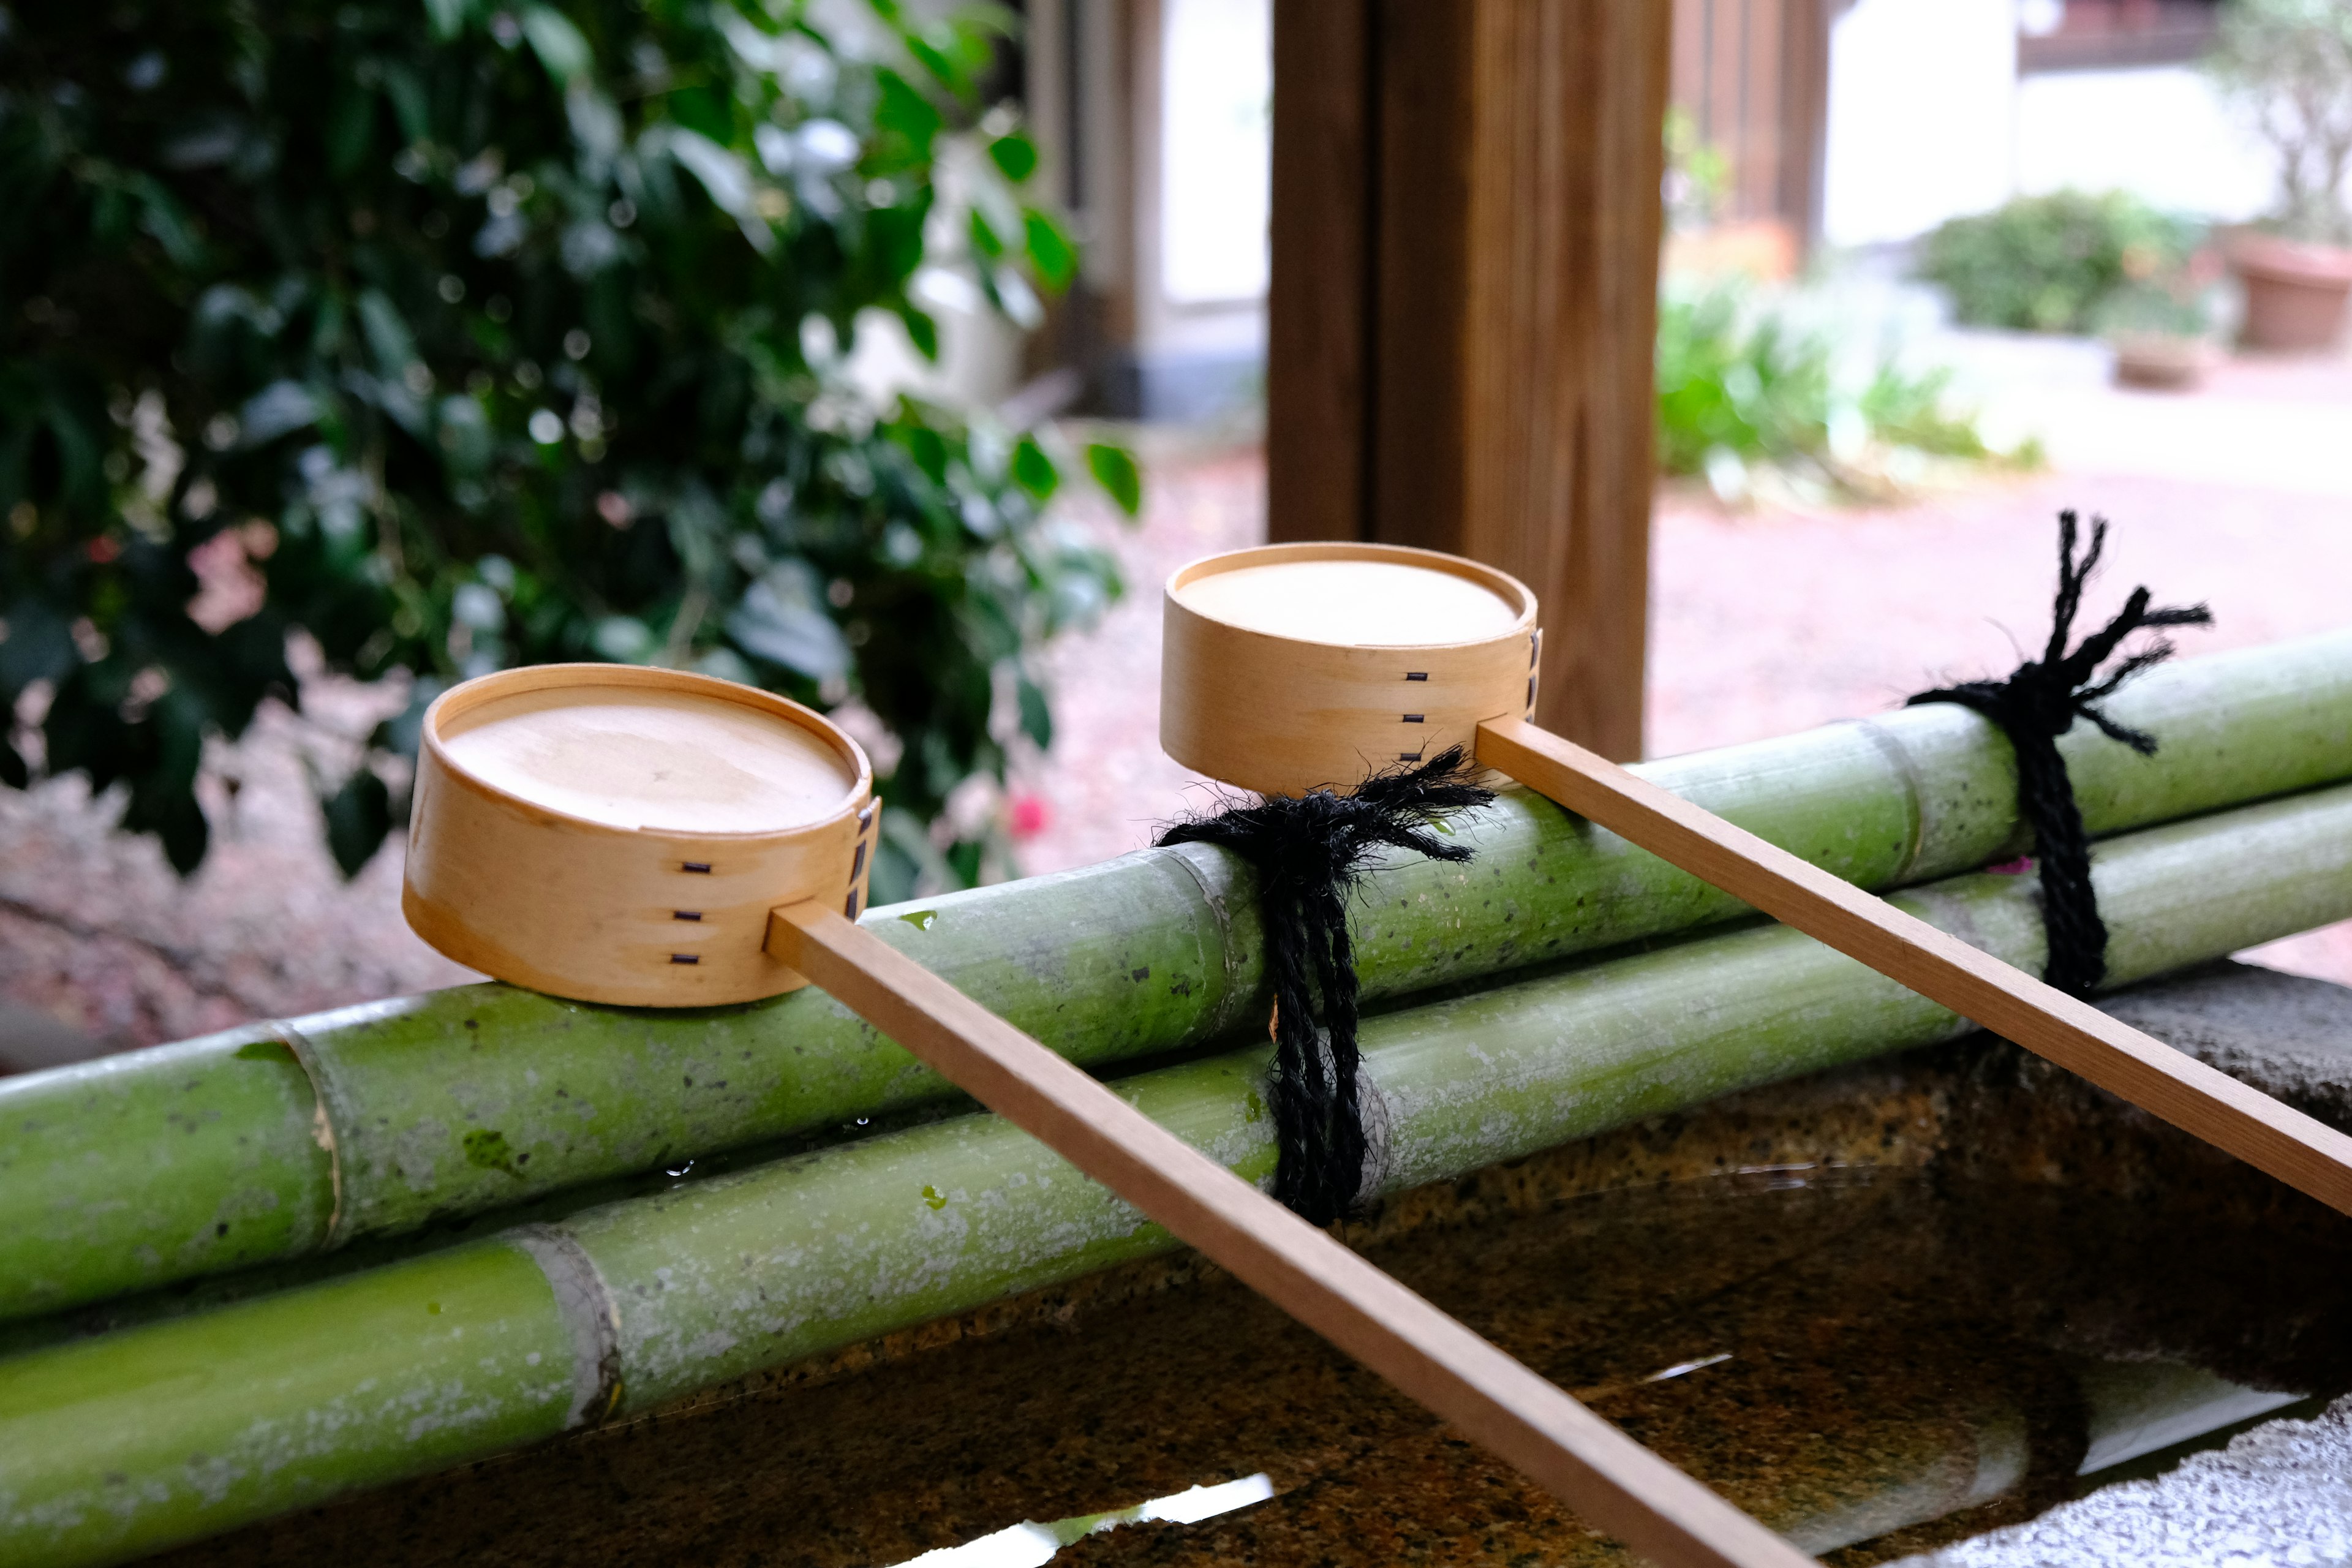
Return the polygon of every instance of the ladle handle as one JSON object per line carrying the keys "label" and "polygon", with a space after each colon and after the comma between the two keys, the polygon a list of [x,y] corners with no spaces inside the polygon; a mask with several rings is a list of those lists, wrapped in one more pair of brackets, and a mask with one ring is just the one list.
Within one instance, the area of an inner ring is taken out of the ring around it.
{"label": "ladle handle", "polygon": [[1316,1331],[1575,1508],[1586,1519],[1666,1568],[1791,1568],[1812,1562],[1771,1531],[1627,1436],[1552,1384],[1134,1109],[1109,1089],[827,906],[804,901],[776,910],[770,918],[768,949],[991,1109],[1031,1134]]}
{"label": "ladle handle", "polygon": [[1563,806],[1971,1020],[2326,1203],[2352,1215],[2352,1139],[1843,880],[1583,749],[1522,720],[1495,720],[1479,725],[1476,761],[1509,775]]}

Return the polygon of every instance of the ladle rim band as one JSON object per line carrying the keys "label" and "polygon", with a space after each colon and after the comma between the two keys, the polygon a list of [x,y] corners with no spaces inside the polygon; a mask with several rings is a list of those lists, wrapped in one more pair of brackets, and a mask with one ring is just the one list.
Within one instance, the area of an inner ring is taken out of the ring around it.
{"label": "ladle rim band", "polygon": [[[1540,605],[1534,592],[1514,575],[1464,556],[1415,547],[1370,542],[1320,541],[1277,543],[1214,552],[1196,558],[1171,572],[1163,590],[1163,600],[1186,615],[1226,630],[1298,647],[1391,648],[1475,647],[1528,636],[1538,627]],[[1207,612],[1179,598],[1179,589],[1205,576],[1257,566],[1311,561],[1383,562],[1436,571],[1478,584],[1517,607],[1518,613],[1509,628],[1482,637],[1423,643],[1338,642],[1287,635],[1241,625]]]}
{"label": "ladle rim band", "polygon": [[[427,708],[421,725],[420,744],[451,781],[487,799],[521,808],[570,826],[611,837],[754,843],[786,839],[824,829],[845,818],[856,818],[872,796],[874,780],[870,761],[856,742],[826,716],[781,695],[740,682],[669,668],[577,661],[519,667],[472,678],[443,692]],[[484,780],[464,766],[441,741],[442,724],[460,712],[500,698],[565,687],[589,688],[599,686],[685,692],[766,712],[818,736],[853,769],[837,810],[786,827],[740,831],[624,826],[552,806]]]}

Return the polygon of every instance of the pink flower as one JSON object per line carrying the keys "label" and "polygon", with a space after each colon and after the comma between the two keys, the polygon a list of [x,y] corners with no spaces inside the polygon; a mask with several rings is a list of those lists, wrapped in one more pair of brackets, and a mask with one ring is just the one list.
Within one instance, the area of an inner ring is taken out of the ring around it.
{"label": "pink flower", "polygon": [[1031,838],[1046,830],[1051,821],[1051,810],[1045,800],[1037,795],[1025,794],[1013,796],[1009,805],[1012,835],[1017,839]]}
{"label": "pink flower", "polygon": [[2012,860],[1990,866],[1985,868],[1990,874],[2005,875],[2022,875],[2034,869],[2035,862],[2032,856],[2021,856]]}

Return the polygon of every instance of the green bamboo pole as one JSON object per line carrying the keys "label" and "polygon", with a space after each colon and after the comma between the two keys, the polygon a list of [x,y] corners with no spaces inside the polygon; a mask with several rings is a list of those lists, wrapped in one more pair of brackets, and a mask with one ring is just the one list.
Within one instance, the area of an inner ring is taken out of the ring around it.
{"label": "green bamboo pole", "polygon": [[[311,1501],[663,1403],[698,1388],[1175,1246],[1165,1233],[1007,1123],[974,1113],[881,1135],[282,1294],[29,1353],[0,1364],[0,1559],[29,1568],[110,1563]],[[1364,1072],[1389,1126],[1381,1191],[1437,1180],[1740,1089],[1955,1036],[1962,1022],[1873,971],[1780,926],[1759,925],[1368,1020]],[[2094,877],[2112,933],[2111,980],[2125,983],[2352,914],[2352,785],[2121,837],[2101,847]],[[1260,1091],[1266,1053],[1254,1048],[1134,1077],[1118,1088],[1144,1111],[1247,1177],[1267,1178],[1275,1152]],[[2027,967],[2042,957],[2032,878],[1976,873],[1897,898],[1911,912]]]}
{"label": "green bamboo pole", "polygon": [[[749,1008],[666,1014],[586,1007],[491,984],[342,1009],[0,1083],[0,1321],[416,1227],[438,1216],[480,1213],[584,1183],[948,1097],[944,1083],[822,994],[807,991]],[[1212,1041],[1261,1014],[1259,946],[1247,872],[1221,851],[1191,846],[869,914],[870,928],[1059,1051],[1095,1067]],[[1372,878],[1357,914],[1357,950],[1367,999],[1400,995],[1740,915],[1737,901],[1535,797],[1516,792],[1454,829],[1481,851],[1465,868],[1401,859]],[[1644,774],[1859,885],[1885,889],[1951,874],[2020,848],[2007,742],[1973,713],[1936,706],[1643,766]],[[2116,717],[2162,737],[2160,755],[2146,760],[2082,727],[2063,742],[2091,831],[2109,834],[2352,776],[2352,633],[2168,665],[2113,701]]]}

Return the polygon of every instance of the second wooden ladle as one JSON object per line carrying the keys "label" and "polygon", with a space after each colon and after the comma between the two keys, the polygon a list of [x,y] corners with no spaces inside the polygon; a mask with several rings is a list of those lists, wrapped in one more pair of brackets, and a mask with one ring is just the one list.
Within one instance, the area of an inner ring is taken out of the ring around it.
{"label": "second wooden ladle", "polygon": [[1453,745],[1591,822],[2343,1212],[2352,1213],[2351,1139],[1532,722],[1541,642],[1535,595],[1514,577],[1455,556],[1373,543],[1299,543],[1232,552],[1191,563],[1171,576],[1165,596],[1160,741],[1171,758],[1213,777],[1268,795],[1348,784],[1378,769],[1432,756]]}

